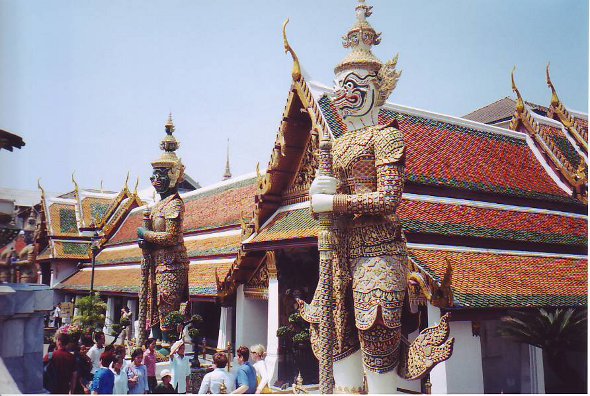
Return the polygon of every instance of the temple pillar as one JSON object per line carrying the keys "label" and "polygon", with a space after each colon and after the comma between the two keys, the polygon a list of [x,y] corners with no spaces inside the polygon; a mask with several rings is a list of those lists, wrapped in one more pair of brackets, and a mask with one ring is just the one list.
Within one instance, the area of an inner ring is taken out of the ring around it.
{"label": "temple pillar", "polygon": [[266,320],[267,316],[267,301],[247,298],[244,293],[244,285],[242,284],[237,288],[236,297],[236,349],[241,346],[249,347],[255,344],[259,344],[266,345],[267,341],[267,324]]}
{"label": "temple pillar", "polygon": [[129,299],[127,302],[127,306],[128,306],[132,314],[132,327],[131,338],[135,338],[138,333],[139,329],[138,314],[138,299]]}
{"label": "temple pillar", "polygon": [[545,384],[543,358],[543,354],[542,349],[531,345],[529,345],[530,374],[531,384],[531,393],[538,394],[545,394]]}
{"label": "temple pillar", "polygon": [[[473,335],[472,321],[452,321],[450,324],[450,337],[454,337],[455,339],[452,357],[447,361],[439,363],[431,372],[430,377],[430,381],[432,385],[432,393],[484,393],[484,389],[482,359],[481,342],[479,337]],[[440,309],[429,304],[428,307],[428,322],[429,326],[433,326],[440,321],[441,313]]]}
{"label": "temple pillar", "polygon": [[231,341],[232,329],[232,321],[233,307],[227,307],[221,306],[221,312],[219,326],[218,340],[217,349],[225,349],[227,346],[227,342]]}
{"label": "temple pillar", "polygon": [[111,327],[114,322],[115,311],[115,302],[114,297],[108,297],[107,303],[107,307],[105,315],[105,325],[103,329],[104,333],[106,334],[110,334]]}
{"label": "temple pillar", "polygon": [[279,347],[278,337],[276,335],[279,325],[279,303],[280,305],[279,286],[276,265],[276,258],[274,252],[270,252],[267,256],[267,268],[269,281],[268,288],[268,292],[267,333],[267,343],[266,347],[267,353],[265,360],[269,378],[269,386],[276,382],[278,373]]}

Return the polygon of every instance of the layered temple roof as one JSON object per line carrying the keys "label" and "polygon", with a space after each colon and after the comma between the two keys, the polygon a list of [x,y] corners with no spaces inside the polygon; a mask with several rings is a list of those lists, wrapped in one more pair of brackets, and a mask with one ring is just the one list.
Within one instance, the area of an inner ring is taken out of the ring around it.
{"label": "layered temple roof", "polygon": [[[232,264],[235,260],[241,243],[241,233],[242,213],[252,212],[254,205],[253,199],[256,188],[256,176],[246,175],[180,195],[185,202],[184,228],[185,244],[190,262],[189,283],[191,299],[216,299],[218,289],[217,280],[225,278]],[[140,273],[141,251],[137,245],[137,228],[142,226],[143,207],[138,207],[130,211],[120,226],[104,245],[104,249],[97,255],[96,264],[100,271],[96,271],[95,284],[96,290],[111,293],[137,293],[139,289]],[[74,291],[89,290],[90,275],[87,267],[57,285],[58,289]]]}
{"label": "layered temple roof", "polygon": [[[432,288],[441,287],[448,258],[453,272],[450,288],[454,301],[452,308],[490,308],[587,305],[587,204],[572,195],[572,191],[562,181],[559,173],[526,134],[471,121],[387,103],[380,113],[380,123],[395,121],[403,133],[406,146],[406,164],[407,180],[403,199],[397,211],[408,240],[412,265],[428,278]],[[313,123],[329,130],[336,138],[347,131],[329,98],[330,89],[298,77],[292,85],[266,175],[260,178],[253,227],[255,232],[243,242],[237,265],[226,279],[225,286],[248,279],[264,258],[257,252],[316,245],[318,225],[311,214],[306,194],[318,164],[313,152],[317,147],[317,135],[310,131]],[[497,111],[500,117],[511,119],[515,110]],[[544,125],[555,127],[555,121],[547,119]],[[534,106],[535,111],[548,111],[540,106]],[[508,109],[507,99],[502,105]]]}

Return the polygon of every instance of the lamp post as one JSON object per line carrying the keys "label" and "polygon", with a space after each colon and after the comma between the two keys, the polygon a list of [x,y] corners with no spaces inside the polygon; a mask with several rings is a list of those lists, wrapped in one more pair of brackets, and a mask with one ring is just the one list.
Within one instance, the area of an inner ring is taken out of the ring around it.
{"label": "lamp post", "polygon": [[99,244],[100,238],[98,233],[97,230],[94,230],[94,234],[91,238],[91,242],[92,262],[91,272],[90,295],[94,295],[94,280],[95,270],[96,256],[98,252],[99,248]]}

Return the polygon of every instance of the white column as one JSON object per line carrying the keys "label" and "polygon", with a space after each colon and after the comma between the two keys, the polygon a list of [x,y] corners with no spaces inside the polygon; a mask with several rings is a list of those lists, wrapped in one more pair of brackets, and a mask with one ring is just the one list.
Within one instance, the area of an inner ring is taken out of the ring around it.
{"label": "white column", "polygon": [[138,306],[138,299],[134,298],[132,299],[128,299],[127,301],[127,305],[129,308],[132,314],[132,329],[130,338],[135,338],[138,333],[139,327],[138,319],[138,315],[136,314]]}
{"label": "white column", "polygon": [[248,331],[245,326],[245,306],[244,285],[240,284],[236,291],[236,323],[235,346],[236,351],[241,344],[243,346],[244,332]]}
{"label": "white column", "polygon": [[[448,393],[447,380],[447,371],[446,366],[448,361],[438,363],[432,370],[430,374],[430,381],[433,387],[431,388],[432,394],[444,394]],[[427,304],[428,327],[434,326],[435,324],[439,323],[441,315],[440,309],[430,304]],[[450,359],[454,359],[455,358],[454,354]],[[452,322],[451,324],[451,330],[452,328]]]}
{"label": "white column", "polygon": [[531,345],[529,345],[530,372],[531,386],[531,393],[540,394],[544,394],[545,392],[544,372],[543,359],[543,354],[542,349]]}
{"label": "white column", "polygon": [[268,295],[267,336],[267,355],[265,360],[269,378],[269,385],[276,383],[278,372],[278,339],[276,335],[279,325],[279,288],[278,279],[275,277],[269,277]]}
{"label": "white column", "polygon": [[105,325],[103,330],[108,336],[110,333],[111,325],[113,324],[114,316],[114,308],[115,304],[114,297],[108,297],[107,304],[107,309],[105,315]]}
{"label": "white column", "polygon": [[450,393],[468,393],[477,394],[484,393],[483,370],[482,361],[481,342],[480,337],[473,336],[471,321],[455,321],[450,323],[450,336],[455,338],[453,353],[450,359],[446,362],[447,382],[447,391]]}
{"label": "white column", "polygon": [[232,317],[233,311],[232,307],[221,307],[221,311],[219,327],[218,340],[217,349],[225,349],[229,341],[231,341],[232,325]]}

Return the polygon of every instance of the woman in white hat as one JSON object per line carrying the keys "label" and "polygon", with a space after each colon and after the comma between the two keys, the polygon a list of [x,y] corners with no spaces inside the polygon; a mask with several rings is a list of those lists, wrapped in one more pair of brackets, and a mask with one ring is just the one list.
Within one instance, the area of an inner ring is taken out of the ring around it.
{"label": "woman in white hat", "polygon": [[171,383],[172,375],[171,371],[167,369],[163,369],[160,374],[162,382],[155,387],[153,393],[156,394],[172,394],[177,393]]}
{"label": "woman in white hat", "polygon": [[251,346],[250,351],[252,358],[254,362],[253,367],[255,368],[257,379],[257,388],[255,393],[259,394],[262,393],[271,393],[271,391],[268,384],[270,379],[267,371],[266,364],[264,360],[266,354],[264,345],[259,344]]}

